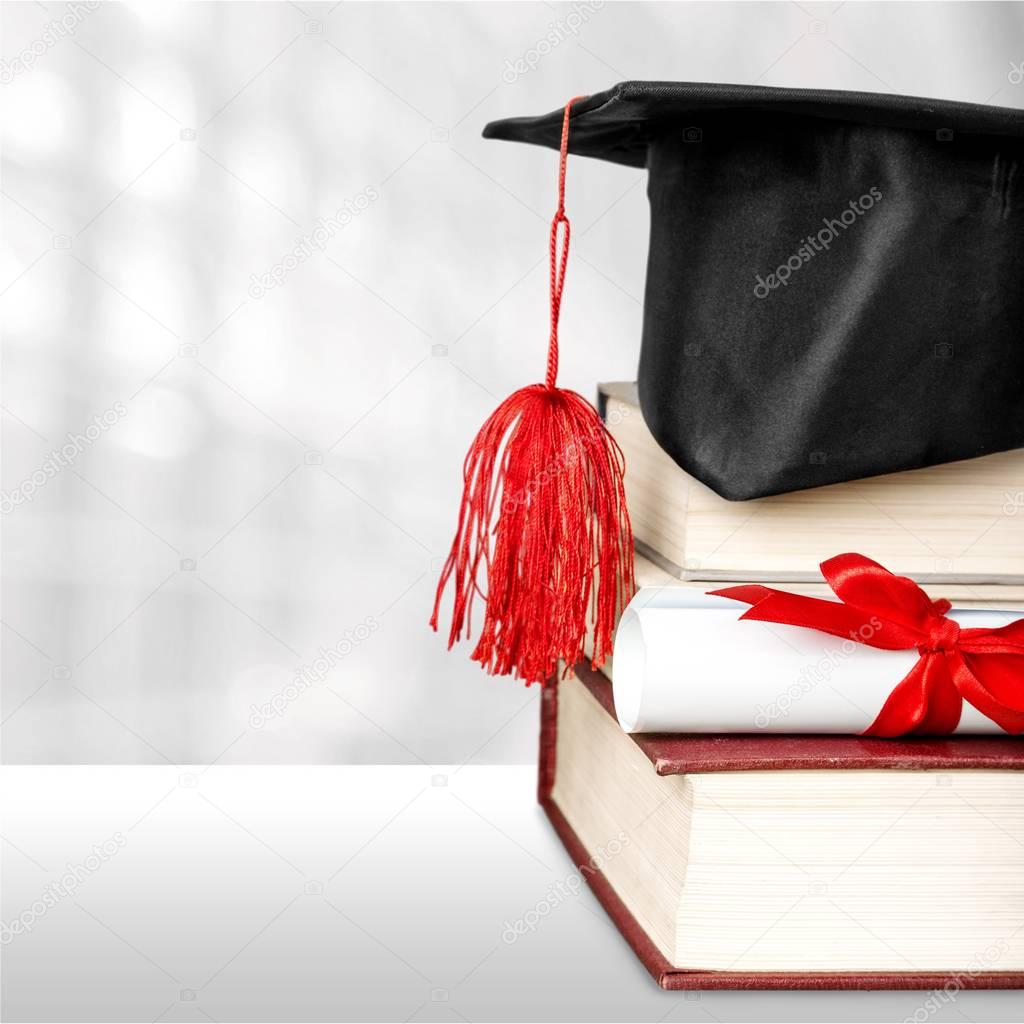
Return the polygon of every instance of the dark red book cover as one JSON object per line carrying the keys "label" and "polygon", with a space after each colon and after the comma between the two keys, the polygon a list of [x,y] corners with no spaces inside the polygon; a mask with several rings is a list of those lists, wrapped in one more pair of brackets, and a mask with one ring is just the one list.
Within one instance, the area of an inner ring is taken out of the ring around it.
{"label": "dark red book cover", "polygon": [[[877,769],[903,770],[978,769],[1024,770],[1024,739],[1007,737],[970,737],[885,739],[837,736],[670,735],[644,734],[630,736],[660,775],[718,771],[824,769],[850,770]],[[538,799],[573,861],[625,939],[658,984],[667,989],[938,989],[948,985],[969,989],[1024,988],[1024,972],[946,973],[772,973],[684,970],[670,965],[616,894],[604,875],[589,864],[591,856],[551,798],[557,767],[557,679],[547,683],[542,694]],[[604,676],[581,664],[575,673],[609,714],[614,717],[611,684]]]}

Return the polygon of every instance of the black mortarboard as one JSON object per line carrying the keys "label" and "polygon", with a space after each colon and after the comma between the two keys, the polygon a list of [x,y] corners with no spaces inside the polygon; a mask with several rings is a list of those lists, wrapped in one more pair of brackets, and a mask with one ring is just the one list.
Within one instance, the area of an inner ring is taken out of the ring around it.
{"label": "black mortarboard", "polygon": [[[728,499],[744,499],[957,460],[1024,445],[1024,111],[902,96],[745,86],[630,82],[573,104],[569,152],[648,169],[652,221],[638,384],[642,410],[653,434],[678,464]],[[541,117],[508,119],[487,125],[485,136],[559,148],[563,125],[562,109]]]}

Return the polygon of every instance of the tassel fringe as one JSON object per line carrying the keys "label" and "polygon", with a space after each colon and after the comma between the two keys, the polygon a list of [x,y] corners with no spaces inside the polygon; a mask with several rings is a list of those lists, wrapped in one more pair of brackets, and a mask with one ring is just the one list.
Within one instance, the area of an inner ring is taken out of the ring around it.
{"label": "tassel fringe", "polygon": [[[623,485],[624,461],[621,451],[591,404],[574,391],[538,384],[514,392],[487,420],[471,446],[464,465],[464,490],[456,536],[440,579],[431,624],[436,631],[441,601],[449,579],[453,579],[455,595],[449,647],[470,633],[474,599],[478,596],[486,603],[481,633],[472,657],[494,675],[511,674],[529,684],[552,678],[561,659],[569,668],[582,660],[589,618],[593,624],[593,666],[598,669],[610,652],[617,617],[634,592],[632,538]],[[486,595],[480,577],[486,571]]]}

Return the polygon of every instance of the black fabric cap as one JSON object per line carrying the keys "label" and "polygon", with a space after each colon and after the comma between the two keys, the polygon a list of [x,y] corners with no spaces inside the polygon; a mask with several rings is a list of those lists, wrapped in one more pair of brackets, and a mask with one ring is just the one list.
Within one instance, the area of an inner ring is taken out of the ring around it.
{"label": "black fabric cap", "polygon": [[[573,105],[569,151],[648,169],[651,231],[638,384],[643,415],[660,444],[682,467],[728,499],[745,499],[984,455],[1024,445],[1024,111],[900,96],[745,86],[630,82]],[[483,135],[558,148],[562,110],[547,115],[493,122]]]}

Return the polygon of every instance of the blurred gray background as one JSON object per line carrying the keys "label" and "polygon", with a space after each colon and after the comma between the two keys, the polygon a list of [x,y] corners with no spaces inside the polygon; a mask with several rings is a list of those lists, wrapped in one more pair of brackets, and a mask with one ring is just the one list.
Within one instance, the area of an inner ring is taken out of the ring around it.
{"label": "blurred gray background", "polygon": [[[551,152],[480,139],[488,119],[543,112],[624,79],[705,80],[920,94],[1007,105],[1024,102],[1024,12],[1020,4],[626,4],[577,2],[505,4],[213,3],[3,5],[3,258],[0,281],[3,322],[3,756],[6,762],[282,762],[521,763],[535,757],[536,691],[482,675],[464,647],[451,654],[426,625],[438,573],[455,522],[463,455],[476,429],[502,396],[543,376],[546,336],[546,242],[557,168]],[[635,376],[648,222],[642,172],[581,159],[570,164],[568,202],[575,240],[565,302],[561,383],[592,395],[596,381]]]}

